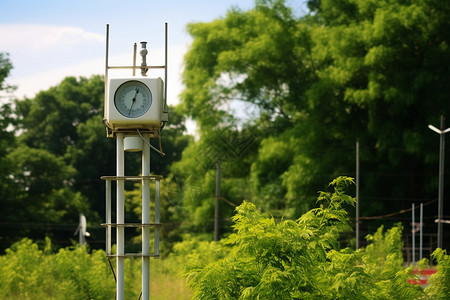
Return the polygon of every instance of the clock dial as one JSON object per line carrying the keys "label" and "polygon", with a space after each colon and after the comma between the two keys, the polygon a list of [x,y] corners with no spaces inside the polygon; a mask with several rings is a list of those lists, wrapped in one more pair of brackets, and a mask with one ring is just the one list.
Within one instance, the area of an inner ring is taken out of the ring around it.
{"label": "clock dial", "polygon": [[119,86],[115,93],[114,99],[114,103],[117,110],[124,116],[130,118],[136,118],[141,116],[145,114],[149,109],[152,103],[152,96],[151,92],[147,86],[143,83],[139,81],[128,81]]}

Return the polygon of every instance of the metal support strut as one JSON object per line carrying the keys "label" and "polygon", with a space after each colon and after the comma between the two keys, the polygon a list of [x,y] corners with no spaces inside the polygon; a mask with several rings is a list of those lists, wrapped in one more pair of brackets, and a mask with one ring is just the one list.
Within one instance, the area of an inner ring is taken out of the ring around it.
{"label": "metal support strut", "polygon": [[[118,300],[124,299],[124,259],[123,255],[125,254],[124,249],[124,227],[116,227],[116,246],[117,250],[116,265],[116,276],[117,280],[116,285],[116,292]],[[122,133],[117,134],[116,149],[116,170],[117,176],[124,176],[124,134]],[[124,224],[124,181],[117,181],[116,220],[117,224]]]}
{"label": "metal support strut", "polygon": [[[124,176],[124,154],[126,150],[124,146],[124,133],[117,133],[117,156],[116,160],[117,168],[117,176],[102,176],[101,179],[106,181],[106,223],[101,225],[106,228],[106,254],[108,258],[116,258],[116,299],[120,300],[124,300],[124,259],[130,257],[141,257],[142,261],[142,299],[149,300],[150,269],[149,262],[150,257],[159,258],[159,240],[160,214],[160,184],[161,176],[150,176],[150,147],[148,143],[143,143],[142,154],[142,176]],[[125,223],[124,212],[124,185],[125,181],[134,181],[142,183],[142,219],[141,223]],[[132,228],[142,228],[142,248],[141,253],[125,253],[125,228]],[[155,210],[154,212],[155,222],[150,224],[150,183],[155,181]],[[116,181],[116,223],[112,223],[111,192],[111,181]],[[117,250],[115,254],[112,253],[112,234],[111,232],[114,227],[116,231],[116,246]],[[150,252],[150,231],[153,227],[155,231],[154,238],[154,246],[153,253]],[[146,141],[150,138],[148,134],[143,134]]]}

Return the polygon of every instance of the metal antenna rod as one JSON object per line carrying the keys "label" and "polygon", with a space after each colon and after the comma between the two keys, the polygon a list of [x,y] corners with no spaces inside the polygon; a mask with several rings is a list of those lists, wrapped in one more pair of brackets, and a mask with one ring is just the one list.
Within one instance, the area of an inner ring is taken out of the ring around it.
{"label": "metal antenna rod", "polygon": [[[107,24],[106,27],[106,45],[105,72],[104,80],[105,92],[105,100],[104,102],[106,106],[108,102],[107,87],[108,89],[108,70],[109,68],[108,64],[109,50],[109,24]],[[107,117],[107,110],[105,106],[104,108],[104,119],[108,118]]]}
{"label": "metal antenna rod", "polygon": [[137,74],[135,74],[136,72],[136,57],[137,49],[137,45],[138,44],[134,43],[133,52],[133,68],[132,73],[133,77]]}
{"label": "metal antenna rod", "polygon": [[164,103],[163,112],[168,112],[167,101],[167,79],[168,61],[167,55],[168,49],[167,51],[168,43],[168,23],[165,23],[165,77],[164,81],[165,85],[164,90]]}

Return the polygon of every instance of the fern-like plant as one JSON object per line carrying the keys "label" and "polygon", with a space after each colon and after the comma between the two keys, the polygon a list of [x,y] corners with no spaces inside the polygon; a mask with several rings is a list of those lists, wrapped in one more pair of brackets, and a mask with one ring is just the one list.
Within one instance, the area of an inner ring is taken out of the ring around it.
{"label": "fern-like plant", "polygon": [[[384,235],[382,229],[369,239],[374,243],[372,247],[355,251],[349,248],[341,249],[338,240],[342,232],[350,230],[348,215],[344,208],[344,204],[353,204],[356,200],[344,193],[344,188],[354,182],[349,177],[339,177],[329,184],[335,188],[333,192],[320,192],[318,199],[319,207],[304,214],[297,220],[284,220],[278,223],[272,218],[267,218],[261,215],[252,203],[245,202],[236,209],[236,214],[233,218],[235,232],[220,243],[225,247],[229,247],[228,255],[218,261],[191,265],[187,269],[188,283],[194,291],[194,298],[201,299],[417,299],[426,295],[420,288],[406,282],[410,275],[410,270],[401,267],[401,259],[398,255],[401,248],[401,227],[396,227]],[[376,247],[383,245],[382,250]]]}

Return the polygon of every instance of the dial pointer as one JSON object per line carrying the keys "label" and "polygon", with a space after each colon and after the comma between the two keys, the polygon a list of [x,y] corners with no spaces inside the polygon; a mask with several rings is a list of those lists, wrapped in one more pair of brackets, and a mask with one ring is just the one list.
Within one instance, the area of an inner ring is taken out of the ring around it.
{"label": "dial pointer", "polygon": [[139,92],[139,90],[137,87],[136,92],[136,93],[133,99],[132,98],[132,103],[130,107],[130,109],[128,115],[130,116],[132,109],[133,106],[136,101],[136,97]]}

